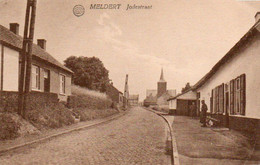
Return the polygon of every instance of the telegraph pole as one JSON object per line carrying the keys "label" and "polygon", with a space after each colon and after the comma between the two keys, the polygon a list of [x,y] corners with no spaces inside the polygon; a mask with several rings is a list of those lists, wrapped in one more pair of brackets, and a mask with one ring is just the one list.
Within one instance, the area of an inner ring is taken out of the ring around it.
{"label": "telegraph pole", "polygon": [[[36,6],[37,0],[27,0],[27,4],[25,17],[24,34],[23,41],[23,45],[21,53],[21,68],[19,84],[19,88],[18,109],[18,114],[20,114],[24,119],[26,116],[26,106],[28,95],[29,95],[31,78],[31,69],[32,53],[32,49],[34,33],[35,22],[36,10]],[[29,32],[29,37],[28,35]]]}
{"label": "telegraph pole", "polygon": [[128,73],[126,76],[125,84],[124,95],[125,99],[124,104],[124,108],[127,108],[128,105],[129,91],[128,87],[129,89],[128,84]]}

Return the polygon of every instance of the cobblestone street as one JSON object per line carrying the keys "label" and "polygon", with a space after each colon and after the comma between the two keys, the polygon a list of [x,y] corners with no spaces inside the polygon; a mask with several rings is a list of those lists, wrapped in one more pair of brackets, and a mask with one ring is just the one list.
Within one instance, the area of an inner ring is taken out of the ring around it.
{"label": "cobblestone street", "polygon": [[133,108],[129,113],[122,117],[105,124],[64,135],[51,140],[26,149],[22,151],[7,154],[0,157],[0,165],[11,164],[87,164],[114,164],[164,164],[171,164],[171,157],[166,154],[166,125],[163,119],[155,114],[138,107],[139,108]]}

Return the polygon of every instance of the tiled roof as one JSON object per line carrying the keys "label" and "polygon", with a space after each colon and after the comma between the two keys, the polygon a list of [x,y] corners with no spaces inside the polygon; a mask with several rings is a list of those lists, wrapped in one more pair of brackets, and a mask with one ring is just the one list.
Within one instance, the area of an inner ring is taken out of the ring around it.
{"label": "tiled roof", "polygon": [[155,96],[149,95],[151,96],[145,97],[147,98],[143,101],[147,103],[152,103],[156,104],[157,102],[157,97]]}
{"label": "tiled roof", "polygon": [[[5,27],[1,25],[0,26],[0,42],[2,42],[10,45],[20,50],[22,49],[23,38],[20,36],[15,34]],[[59,62],[47,52],[37,45],[35,44],[33,44],[32,52],[33,56],[39,57],[41,59],[55,65],[56,66],[65,70],[71,73],[73,73],[73,71],[72,71],[63,65]]]}
{"label": "tiled roof", "polygon": [[123,93],[116,88],[113,84],[109,84],[108,87],[108,88],[112,88],[118,92],[118,93],[123,94]]}
{"label": "tiled roof", "polygon": [[199,88],[207,82],[221,67],[222,66],[225,64],[226,64],[226,62],[236,56],[236,51],[240,49],[243,45],[245,45],[249,42],[251,37],[254,35],[257,30],[256,29],[259,25],[260,27],[260,20],[258,20],[242,38],[233,46],[221,60],[216,63],[210,71],[195,84],[192,88],[192,90],[195,90]]}
{"label": "tiled roof", "polygon": [[192,88],[189,89],[181,93],[176,95],[177,96],[171,97],[166,101],[168,101],[173,100],[179,97],[180,96],[181,96],[189,92],[190,91],[192,91]]}

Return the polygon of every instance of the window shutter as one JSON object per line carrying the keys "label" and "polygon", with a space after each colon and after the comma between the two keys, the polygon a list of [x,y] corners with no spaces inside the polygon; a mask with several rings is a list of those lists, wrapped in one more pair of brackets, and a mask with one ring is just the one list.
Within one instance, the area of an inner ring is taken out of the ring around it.
{"label": "window shutter", "polygon": [[223,85],[222,83],[220,87],[219,85],[219,97],[220,95],[219,100],[220,100],[219,109],[220,110],[219,113],[223,114],[224,110],[224,82]]}
{"label": "window shutter", "polygon": [[233,115],[234,113],[234,80],[231,80],[230,83],[230,114]]}
{"label": "window shutter", "polygon": [[220,112],[219,111],[219,87],[216,87],[216,113]]}
{"label": "window shutter", "polygon": [[216,89],[214,87],[213,92],[213,113],[216,113]]}
{"label": "window shutter", "polygon": [[236,102],[236,90],[237,88],[236,79],[234,79],[234,89],[233,87],[234,93],[234,97],[233,95],[234,99],[234,103],[233,101],[234,107],[234,114],[237,114],[237,109],[236,105],[237,107]]}
{"label": "window shutter", "polygon": [[245,111],[246,97],[246,75],[244,74],[243,73],[240,77],[240,101],[241,115],[245,115]]}
{"label": "window shutter", "polygon": [[213,98],[214,94],[213,96],[213,90],[211,91],[210,104],[210,111],[211,115],[213,111]]}

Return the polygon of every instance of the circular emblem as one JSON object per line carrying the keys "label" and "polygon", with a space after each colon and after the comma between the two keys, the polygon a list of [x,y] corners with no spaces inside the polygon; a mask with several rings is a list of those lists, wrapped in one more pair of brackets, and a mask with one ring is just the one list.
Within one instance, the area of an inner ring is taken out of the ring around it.
{"label": "circular emblem", "polygon": [[85,8],[81,5],[76,5],[75,7],[74,5],[73,11],[74,15],[78,17],[82,16],[85,12]]}

